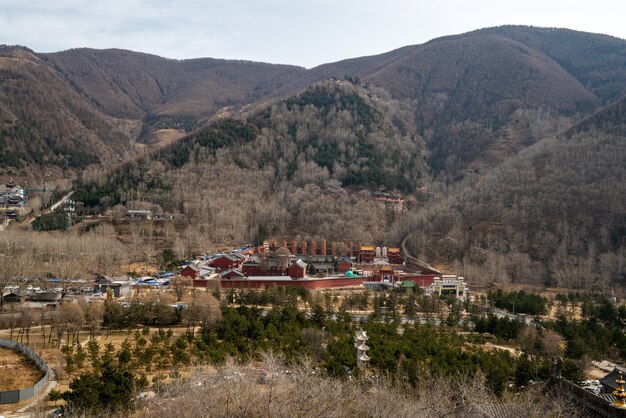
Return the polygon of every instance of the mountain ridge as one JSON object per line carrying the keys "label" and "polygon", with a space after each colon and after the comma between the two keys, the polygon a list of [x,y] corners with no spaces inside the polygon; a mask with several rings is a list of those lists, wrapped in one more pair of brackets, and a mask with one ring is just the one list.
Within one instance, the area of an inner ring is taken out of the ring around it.
{"label": "mountain ridge", "polygon": [[[415,125],[430,149],[430,165],[435,173],[453,177],[478,167],[492,164],[545,136],[560,133],[564,126],[591,114],[602,105],[626,93],[626,41],[612,37],[562,29],[548,29],[518,26],[501,26],[433,39],[423,44],[405,46],[382,54],[348,59],[307,69],[295,66],[209,58],[178,60],[119,49],[100,50],[81,48],[53,53],[35,53],[27,48],[5,47],[0,68],[11,68],[9,52],[36,56],[49,71],[30,75],[40,91],[45,91],[49,82],[73,96],[70,102],[85,101],[80,107],[102,126],[109,126],[115,140],[87,126],[88,135],[72,124],[66,124],[68,132],[38,132],[38,126],[25,119],[28,127],[41,137],[60,136],[70,138],[82,137],[88,148],[103,154],[102,161],[131,157],[146,148],[154,148],[173,141],[203,125],[218,115],[231,114],[296,94],[315,82],[330,78],[350,78],[361,82],[378,97],[402,101],[413,110]],[[0,97],[0,112],[45,115],[58,105],[51,97],[48,103],[27,98],[26,103],[13,103]],[[77,148],[85,147],[72,138]],[[18,67],[16,72],[32,70]],[[103,151],[112,147],[116,152]]]}

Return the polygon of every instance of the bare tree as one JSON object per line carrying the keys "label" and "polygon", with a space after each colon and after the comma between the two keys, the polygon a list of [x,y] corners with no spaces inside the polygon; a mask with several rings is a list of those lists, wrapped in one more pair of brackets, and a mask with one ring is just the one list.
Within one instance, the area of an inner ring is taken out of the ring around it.
{"label": "bare tree", "polygon": [[170,287],[174,292],[178,302],[182,301],[184,296],[187,291],[192,285],[192,279],[188,277],[180,275],[176,275],[170,282]]}
{"label": "bare tree", "polygon": [[221,320],[221,312],[219,302],[210,293],[203,291],[197,291],[192,294],[192,298],[186,306],[183,312],[183,316],[187,324],[188,332],[190,331],[193,336],[194,333],[195,325],[199,324],[202,330]]}
{"label": "bare tree", "polygon": [[78,333],[84,322],[84,316],[83,311],[77,303],[68,302],[60,304],[55,313],[55,323],[57,338],[57,348],[60,347],[61,341],[64,333],[66,336],[66,343],[68,346],[71,342],[78,341]]}
{"label": "bare tree", "polygon": [[100,329],[102,322],[104,314],[104,303],[98,300],[88,301],[84,300],[80,302],[81,309],[83,310],[84,320],[85,323],[89,329],[89,339],[93,339],[95,335]]}

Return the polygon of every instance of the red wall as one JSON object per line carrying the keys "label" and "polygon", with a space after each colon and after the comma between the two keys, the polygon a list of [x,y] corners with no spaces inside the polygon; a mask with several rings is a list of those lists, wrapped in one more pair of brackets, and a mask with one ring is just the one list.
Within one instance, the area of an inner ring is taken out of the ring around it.
{"label": "red wall", "polygon": [[305,271],[297,265],[295,264],[294,264],[289,267],[288,272],[289,276],[293,278],[303,278],[304,276]]}
{"label": "red wall", "polygon": [[259,276],[263,274],[263,273],[262,269],[260,265],[245,265],[245,263],[242,267],[242,272],[247,276]]}
{"label": "red wall", "polygon": [[338,272],[343,273],[344,273],[352,268],[352,263],[350,262],[344,261],[340,261],[338,264]]}
{"label": "red wall", "polygon": [[197,279],[193,280],[193,287],[196,288],[206,288],[207,286],[208,280],[202,279]]}

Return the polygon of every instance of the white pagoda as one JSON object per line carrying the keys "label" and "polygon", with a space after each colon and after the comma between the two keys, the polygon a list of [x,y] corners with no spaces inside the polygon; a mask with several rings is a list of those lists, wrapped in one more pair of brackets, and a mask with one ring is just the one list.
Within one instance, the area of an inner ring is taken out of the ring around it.
{"label": "white pagoda", "polygon": [[365,344],[369,339],[365,331],[357,331],[355,336],[354,343],[357,353],[357,364],[360,369],[366,369],[370,359],[367,355],[367,352],[370,348]]}

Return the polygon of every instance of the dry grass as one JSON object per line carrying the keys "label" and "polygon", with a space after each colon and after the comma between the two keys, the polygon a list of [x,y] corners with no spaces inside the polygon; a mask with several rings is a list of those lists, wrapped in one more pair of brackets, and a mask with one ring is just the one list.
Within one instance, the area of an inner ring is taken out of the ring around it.
{"label": "dry grass", "polygon": [[155,148],[159,148],[164,147],[173,143],[179,139],[187,135],[186,132],[174,129],[160,129],[153,132],[152,137],[154,144],[151,145]]}
{"label": "dry grass", "polygon": [[[381,377],[370,375],[362,379],[345,381],[322,376],[317,369],[305,360],[298,366],[286,370],[277,357],[270,354],[263,359],[264,370],[251,365],[241,366],[229,363],[220,368],[191,378],[171,386],[153,400],[139,405],[133,416],[140,418],[170,416],[189,418],[212,416],[261,417],[279,416],[284,417],[428,417],[484,417],[494,404],[516,412],[525,412],[518,416],[576,416],[575,411],[565,408],[559,399],[544,397],[540,390],[533,390],[525,396],[503,400],[495,399],[487,388],[482,378],[461,377],[454,379],[435,378],[425,379],[417,389],[395,384]],[[259,375],[265,375],[265,379],[259,379]]]}
{"label": "dry grass", "polygon": [[0,391],[17,389],[21,389],[32,386],[36,383],[43,377],[44,373],[38,368],[24,355],[17,351],[5,348],[0,348]]}

